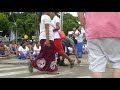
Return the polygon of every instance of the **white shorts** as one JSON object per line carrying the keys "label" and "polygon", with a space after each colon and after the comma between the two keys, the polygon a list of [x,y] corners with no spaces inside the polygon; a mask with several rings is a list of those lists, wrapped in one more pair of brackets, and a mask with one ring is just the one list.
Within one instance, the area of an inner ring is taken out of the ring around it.
{"label": "white shorts", "polygon": [[107,61],[111,61],[109,62],[112,63],[112,67],[118,69],[120,69],[120,38],[101,38],[97,39],[92,39],[87,41],[88,53],[88,61],[90,65],[89,64],[89,69],[93,72],[105,72],[105,68],[106,68]]}

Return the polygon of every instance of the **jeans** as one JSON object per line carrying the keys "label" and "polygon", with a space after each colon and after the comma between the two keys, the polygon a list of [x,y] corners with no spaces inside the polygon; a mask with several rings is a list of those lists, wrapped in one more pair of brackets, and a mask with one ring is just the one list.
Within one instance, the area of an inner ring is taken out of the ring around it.
{"label": "jeans", "polygon": [[0,52],[0,55],[5,55],[5,52]]}
{"label": "jeans", "polygon": [[79,42],[81,43],[77,43],[77,45],[75,47],[78,57],[78,58],[82,58],[83,48],[82,50],[83,44],[83,42]]}
{"label": "jeans", "polygon": [[39,54],[34,54],[33,56],[35,59],[38,55]]}
{"label": "jeans", "polygon": [[28,54],[25,55],[29,58],[27,58],[22,54],[21,53],[18,57],[18,59],[26,59],[30,58],[30,55]]}

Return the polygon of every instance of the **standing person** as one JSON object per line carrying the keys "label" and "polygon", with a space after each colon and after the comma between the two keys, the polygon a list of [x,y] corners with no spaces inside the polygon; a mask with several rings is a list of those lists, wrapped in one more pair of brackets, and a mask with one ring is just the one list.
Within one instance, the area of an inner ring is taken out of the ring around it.
{"label": "standing person", "polygon": [[[54,38],[55,52],[56,52],[64,58],[67,58],[70,63],[70,64],[71,69],[74,65],[74,60],[70,59],[68,55],[65,53],[62,45],[62,41],[58,32],[58,31],[60,28],[60,20],[58,16],[57,12],[52,12],[51,17],[53,18],[52,22],[52,26],[54,29],[53,30],[54,34]],[[61,65],[59,66],[66,66],[63,60],[60,61],[60,59],[58,59],[58,63],[59,65],[59,61]]]}
{"label": "standing person", "polygon": [[41,51],[39,55],[37,56],[38,57],[32,60],[31,61],[30,59],[31,63],[29,63],[29,71],[32,72],[33,72],[33,68],[34,68],[40,71],[45,71],[46,73],[46,70],[48,74],[58,74],[57,71],[58,69],[55,58],[54,44],[53,31],[53,30],[51,26],[51,20],[50,16],[51,12],[43,12],[42,17],[41,15],[40,30],[40,37],[39,37],[40,39]]}
{"label": "standing person", "polygon": [[[120,45],[120,12],[78,12],[78,16],[81,23],[85,29],[86,30],[87,44],[89,54],[88,57],[89,65],[90,63],[89,68],[92,72],[92,76],[95,78],[102,78],[102,73],[105,72],[105,68],[108,60],[109,61],[112,63],[113,67],[113,69],[112,74],[113,78],[120,78]],[[111,47],[108,46],[111,45]]]}
{"label": "standing person", "polygon": [[75,32],[74,34],[75,38],[77,41],[77,45],[75,45],[75,46],[77,52],[78,58],[82,58],[83,48],[83,37],[81,36],[83,36],[81,32],[81,26],[79,26]]}

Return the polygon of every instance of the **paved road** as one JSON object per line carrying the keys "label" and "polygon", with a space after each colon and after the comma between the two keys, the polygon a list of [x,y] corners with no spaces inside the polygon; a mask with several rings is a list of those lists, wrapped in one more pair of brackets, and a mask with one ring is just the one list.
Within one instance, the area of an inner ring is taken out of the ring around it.
{"label": "paved road", "polygon": [[[43,74],[43,73],[38,71],[34,69],[34,72],[33,73],[29,73],[27,64],[27,60],[19,60],[15,58],[4,59],[0,59],[0,78],[91,78],[90,75],[90,71],[88,70],[87,55],[84,55],[82,60],[83,60],[81,64],[79,65],[76,63],[74,67],[75,68],[71,68],[68,66],[64,67],[60,67],[59,65],[59,73],[61,74],[55,75],[51,75]],[[104,75],[104,77],[108,78],[111,77],[110,71],[112,70],[109,68],[107,68],[106,71],[107,71]],[[74,59],[74,57],[72,56],[70,57]],[[66,63],[69,64],[67,61],[66,59]]]}

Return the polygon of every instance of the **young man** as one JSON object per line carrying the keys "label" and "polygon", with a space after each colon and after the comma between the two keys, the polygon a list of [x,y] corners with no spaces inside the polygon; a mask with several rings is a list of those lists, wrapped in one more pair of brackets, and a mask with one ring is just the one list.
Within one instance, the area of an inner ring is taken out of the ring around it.
{"label": "young man", "polygon": [[[71,69],[74,65],[74,60],[73,60],[70,58],[69,57],[64,51],[62,44],[62,41],[60,36],[58,32],[58,31],[60,28],[60,20],[58,16],[57,17],[57,12],[52,12],[51,17],[53,18],[52,22],[53,32],[54,39],[55,51],[56,52],[64,58],[67,58],[70,63],[70,65]],[[61,59],[58,59],[58,62],[61,62],[61,67],[62,66],[66,66],[64,62],[62,61],[59,60]]]}
{"label": "young man", "polygon": [[[80,64],[81,62],[82,61],[78,59],[78,56],[75,48],[75,44],[73,40],[70,38],[66,37],[66,38],[62,40],[64,49],[64,52],[66,47],[68,51],[68,55],[70,51],[74,54],[77,60],[77,63]],[[63,60],[64,62],[64,57]]]}
{"label": "young man", "polygon": [[[120,45],[120,12],[78,12],[78,16],[79,20],[86,31],[86,35],[88,48],[89,56],[88,54],[89,62],[89,69],[93,72],[92,75],[95,78],[100,78],[102,77],[102,73],[105,72],[105,68],[108,60],[109,61],[113,64],[113,75],[112,73],[113,78],[120,78]],[[110,48],[109,46],[110,44]]]}

